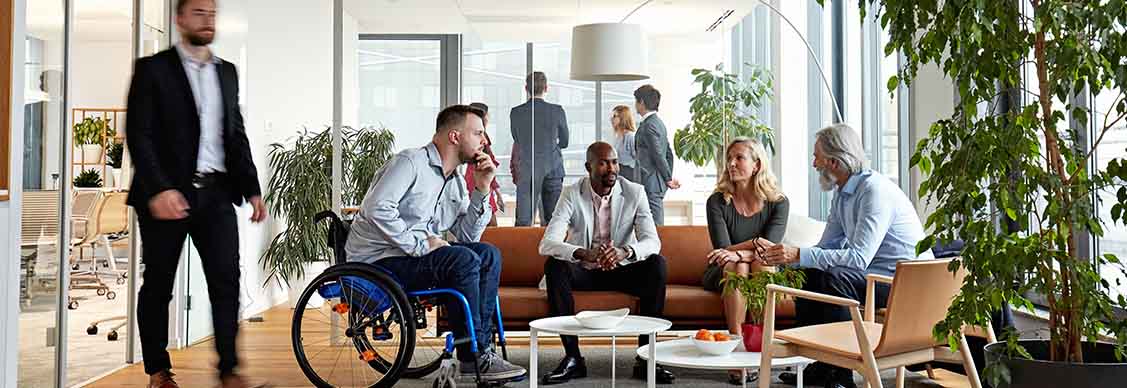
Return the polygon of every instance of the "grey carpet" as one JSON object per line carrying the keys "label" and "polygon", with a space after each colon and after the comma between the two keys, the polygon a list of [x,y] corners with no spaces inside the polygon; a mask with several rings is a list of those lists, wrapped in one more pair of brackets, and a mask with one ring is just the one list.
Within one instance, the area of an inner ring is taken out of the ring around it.
{"label": "grey carpet", "polygon": [[[588,369],[588,377],[552,387],[580,388],[611,387],[610,347],[585,347],[583,350]],[[720,371],[699,370],[680,368],[667,368],[676,374],[677,378],[672,387],[734,387],[727,384],[726,372]],[[634,349],[627,346],[620,346],[617,350],[616,366],[617,370],[616,387],[645,387],[645,381],[631,379],[631,374],[634,363]],[[540,350],[538,366],[540,375],[552,370],[563,356],[563,351],[560,347]],[[909,375],[906,386],[920,388],[942,386],[922,376]],[[511,349],[509,355],[510,362],[528,367],[528,349]],[[420,380],[404,379],[396,387],[431,387],[432,381],[430,377]],[[882,375],[884,387],[895,387],[895,372],[891,370]],[[780,368],[773,370],[773,387],[787,388],[794,386],[780,383],[776,376],[785,370]],[[507,384],[507,387],[528,387],[528,381]],[[463,381],[459,380],[459,387],[473,387],[472,380]],[[854,374],[859,386],[861,382],[859,375]],[[749,387],[757,386],[756,383],[748,383]],[[808,383],[807,387],[817,387]],[[670,385],[657,385],[664,388]]]}

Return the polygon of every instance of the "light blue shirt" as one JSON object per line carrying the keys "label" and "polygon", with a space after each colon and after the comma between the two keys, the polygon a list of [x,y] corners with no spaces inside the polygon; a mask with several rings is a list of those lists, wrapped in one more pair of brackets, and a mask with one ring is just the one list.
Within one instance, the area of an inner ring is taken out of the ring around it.
{"label": "light blue shirt", "polygon": [[840,266],[863,269],[870,273],[893,275],[899,260],[932,259],[930,250],[917,257],[916,244],[926,236],[924,230],[912,203],[899,187],[888,178],[876,172],[867,169],[851,176],[844,186],[838,188],[835,193],[826,227],[818,244],[810,248],[800,248],[799,267],[825,270],[832,267]]}
{"label": "light blue shirt", "polygon": [[463,175],[456,170],[448,177],[443,175],[442,160],[435,143],[423,147],[401,151],[377,172],[361,204],[359,213],[355,216],[345,248],[349,261],[374,262],[382,258],[403,256],[420,257],[430,252],[428,237],[442,237],[444,232],[450,232],[458,242],[477,242],[491,218],[491,213],[485,211],[487,194],[476,190],[468,192]]}
{"label": "light blue shirt", "polygon": [[197,61],[180,43],[175,46],[182,62],[193,96],[200,122],[200,130],[199,145],[196,171],[205,173],[212,172],[225,172],[225,157],[223,145],[223,103],[218,70],[223,61],[212,53],[207,61]]}
{"label": "light blue shirt", "polygon": [[[619,164],[625,166],[634,167],[636,164],[635,136],[633,131],[624,131],[624,133],[620,136],[616,134],[612,145],[617,152]],[[630,179],[634,179],[634,177],[630,177]]]}

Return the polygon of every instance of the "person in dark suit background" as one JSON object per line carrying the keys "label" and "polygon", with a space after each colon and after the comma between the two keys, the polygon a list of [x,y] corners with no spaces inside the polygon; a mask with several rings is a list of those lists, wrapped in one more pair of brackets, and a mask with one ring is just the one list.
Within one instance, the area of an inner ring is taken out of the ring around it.
{"label": "person in dark suit background", "polygon": [[525,89],[531,97],[527,102],[511,109],[510,116],[515,152],[519,157],[515,179],[517,199],[515,226],[531,226],[537,203],[541,204],[541,223],[546,226],[550,221],[562,189],[562,182],[565,175],[561,150],[568,147],[569,131],[565,112],[561,106],[544,101],[543,97],[547,91],[547,79],[543,72],[535,71],[526,77]]}
{"label": "person in dark suit background", "polygon": [[636,110],[642,119],[635,134],[635,146],[638,181],[644,186],[653,218],[656,225],[664,225],[663,200],[667,189],[676,189],[680,187],[680,183],[672,177],[673,155],[667,135],[667,130],[662,120],[657,114],[661,97],[660,92],[651,85],[647,84],[637,88],[634,92]]}
{"label": "person in dark suit background", "polygon": [[145,371],[150,377],[149,388],[175,388],[167,346],[169,302],[181,252],[186,236],[190,235],[200,255],[208,286],[221,387],[252,387],[237,372],[236,339],[238,328],[240,277],[237,223],[234,206],[247,201],[253,206],[252,222],[265,220],[266,212],[238,102],[238,81],[234,65],[215,56],[208,47],[215,36],[216,0],[176,0],[176,21],[182,40],[174,47],[136,61],[128,96],[127,144],[135,169],[134,176],[127,201],[137,212],[142,240],[143,282],[139,293],[138,321]]}

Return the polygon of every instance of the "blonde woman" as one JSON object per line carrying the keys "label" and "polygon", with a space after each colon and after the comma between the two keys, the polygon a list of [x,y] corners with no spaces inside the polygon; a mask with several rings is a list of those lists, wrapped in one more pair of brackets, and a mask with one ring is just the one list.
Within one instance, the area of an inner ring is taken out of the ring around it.
{"label": "blonde woman", "polygon": [[638,179],[635,172],[636,162],[636,156],[634,134],[636,130],[632,113],[630,108],[625,105],[618,105],[613,109],[611,119],[612,128],[614,129],[614,138],[611,144],[618,153],[620,170],[619,175],[633,182],[638,183]]}
{"label": "blonde woman", "polygon": [[[702,282],[704,288],[713,291],[721,291],[721,281],[727,271],[747,276],[759,260],[755,240],[762,238],[778,244],[782,239],[786,228],[790,204],[778,187],[777,180],[769,168],[770,164],[764,148],[758,141],[747,138],[735,138],[726,148],[726,164],[715,191],[706,202],[706,209],[709,233],[715,250],[708,254],[709,264],[703,275]],[[736,292],[723,292],[722,296],[726,322],[730,333],[742,336],[742,326],[749,316],[743,296]],[[729,383],[738,385],[742,383],[740,371],[729,371]]]}

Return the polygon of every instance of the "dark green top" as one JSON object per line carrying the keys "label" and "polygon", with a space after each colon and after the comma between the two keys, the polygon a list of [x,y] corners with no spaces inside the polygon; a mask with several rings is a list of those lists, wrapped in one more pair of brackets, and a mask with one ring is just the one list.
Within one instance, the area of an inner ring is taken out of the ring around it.
{"label": "dark green top", "polygon": [[[766,202],[761,210],[750,217],[745,217],[739,214],[732,203],[726,203],[722,193],[716,192],[709,197],[706,204],[708,228],[713,247],[717,249],[726,248],[732,245],[756,238],[764,238],[775,243],[780,242],[784,235],[787,223],[789,211],[789,202],[785,197],[778,202]],[[702,277],[702,284],[705,289],[713,291],[720,291],[721,287],[720,282],[724,275],[721,267],[715,264],[710,264],[706,269]]]}

